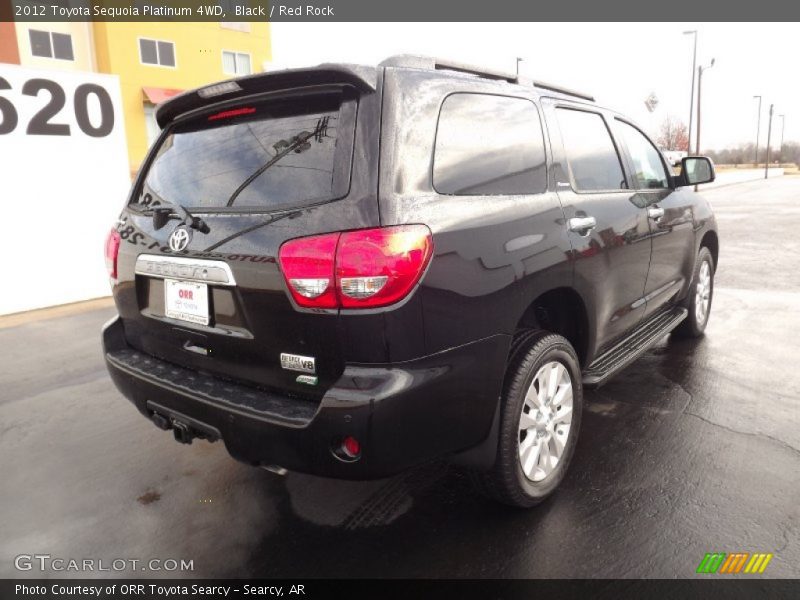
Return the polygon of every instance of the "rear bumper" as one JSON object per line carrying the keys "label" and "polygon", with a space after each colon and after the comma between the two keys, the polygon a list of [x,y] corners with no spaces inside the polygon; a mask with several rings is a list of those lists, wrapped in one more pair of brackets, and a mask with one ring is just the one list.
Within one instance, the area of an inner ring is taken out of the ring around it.
{"label": "rear bumper", "polygon": [[[500,393],[510,337],[498,335],[419,359],[392,365],[348,365],[337,382],[326,392],[319,404],[260,391],[167,363],[128,347],[121,319],[115,318],[103,328],[103,344],[107,367],[117,388],[146,416],[165,427],[175,420],[199,437],[223,440],[232,457],[253,465],[276,465],[295,471],[347,479],[368,479],[391,475],[426,460],[479,446],[489,436]],[[348,463],[332,453],[337,441],[350,434],[360,440],[362,449],[360,459]]]}

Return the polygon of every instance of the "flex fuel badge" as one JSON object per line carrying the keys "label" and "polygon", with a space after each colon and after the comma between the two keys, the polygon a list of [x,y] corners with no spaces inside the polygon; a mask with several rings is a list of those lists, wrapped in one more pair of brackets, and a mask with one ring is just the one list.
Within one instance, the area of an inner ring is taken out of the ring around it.
{"label": "flex fuel badge", "polygon": [[309,375],[300,375],[296,378],[296,382],[299,383],[309,385],[316,385],[318,382],[318,377]]}

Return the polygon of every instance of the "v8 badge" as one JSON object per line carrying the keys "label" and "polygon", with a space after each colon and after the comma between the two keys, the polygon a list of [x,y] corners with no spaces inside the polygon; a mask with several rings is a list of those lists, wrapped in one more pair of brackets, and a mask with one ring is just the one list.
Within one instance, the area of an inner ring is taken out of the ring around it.
{"label": "v8 badge", "polygon": [[315,373],[315,358],[304,356],[285,353],[281,353],[280,358],[281,362],[281,366],[283,369],[308,373]]}

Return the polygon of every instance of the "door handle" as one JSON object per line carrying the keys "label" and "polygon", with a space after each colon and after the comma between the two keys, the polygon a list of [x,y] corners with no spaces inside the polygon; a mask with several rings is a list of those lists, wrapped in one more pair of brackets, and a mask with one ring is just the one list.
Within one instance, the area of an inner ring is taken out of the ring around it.
{"label": "door handle", "polygon": [[596,218],[589,216],[587,217],[576,217],[568,219],[568,226],[570,230],[584,236],[588,235],[592,229],[596,228]]}
{"label": "door handle", "polygon": [[655,221],[659,221],[663,217],[665,213],[664,209],[659,207],[652,207],[648,208],[648,217]]}

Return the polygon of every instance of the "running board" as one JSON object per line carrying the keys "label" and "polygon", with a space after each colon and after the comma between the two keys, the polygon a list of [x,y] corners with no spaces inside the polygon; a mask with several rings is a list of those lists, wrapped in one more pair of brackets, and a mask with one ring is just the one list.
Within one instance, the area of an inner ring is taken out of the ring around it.
{"label": "running board", "polygon": [[687,309],[678,307],[668,307],[652,316],[638,326],[626,337],[594,360],[583,373],[583,383],[585,387],[598,387],[604,383],[611,377],[636,359],[684,320],[688,314]]}

